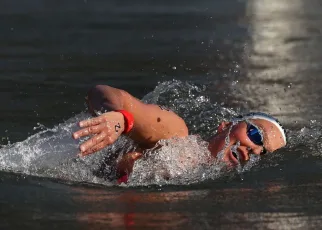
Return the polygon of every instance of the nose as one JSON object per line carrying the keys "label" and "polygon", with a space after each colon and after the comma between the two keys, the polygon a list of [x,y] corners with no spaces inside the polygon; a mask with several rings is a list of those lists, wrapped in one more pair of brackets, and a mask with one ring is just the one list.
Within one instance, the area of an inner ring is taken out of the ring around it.
{"label": "nose", "polygon": [[256,155],[260,155],[263,150],[263,147],[258,146],[258,147],[252,149],[252,153]]}

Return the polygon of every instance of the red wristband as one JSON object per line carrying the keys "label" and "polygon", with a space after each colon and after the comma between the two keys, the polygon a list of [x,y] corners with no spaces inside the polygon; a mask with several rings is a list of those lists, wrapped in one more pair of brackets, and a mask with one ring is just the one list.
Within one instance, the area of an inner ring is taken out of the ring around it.
{"label": "red wristband", "polygon": [[117,110],[114,112],[119,112],[123,114],[125,123],[125,127],[123,133],[129,133],[132,129],[134,125],[134,119],[133,115],[129,112],[125,110]]}

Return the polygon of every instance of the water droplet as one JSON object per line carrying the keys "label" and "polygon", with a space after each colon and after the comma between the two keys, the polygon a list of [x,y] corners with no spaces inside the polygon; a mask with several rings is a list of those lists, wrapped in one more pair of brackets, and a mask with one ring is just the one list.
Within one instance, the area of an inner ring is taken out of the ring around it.
{"label": "water droplet", "polygon": [[232,82],[232,86],[233,86],[237,85],[238,81],[237,79],[236,81],[234,81]]}

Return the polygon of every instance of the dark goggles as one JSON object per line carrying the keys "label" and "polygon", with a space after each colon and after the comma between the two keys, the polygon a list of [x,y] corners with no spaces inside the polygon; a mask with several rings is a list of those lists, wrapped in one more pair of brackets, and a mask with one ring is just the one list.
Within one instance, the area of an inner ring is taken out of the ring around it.
{"label": "dark goggles", "polygon": [[263,142],[263,138],[262,134],[259,129],[255,126],[251,124],[247,123],[247,130],[246,132],[249,139],[255,144],[263,147],[263,150],[261,154],[265,154],[266,153],[266,149],[264,147]]}

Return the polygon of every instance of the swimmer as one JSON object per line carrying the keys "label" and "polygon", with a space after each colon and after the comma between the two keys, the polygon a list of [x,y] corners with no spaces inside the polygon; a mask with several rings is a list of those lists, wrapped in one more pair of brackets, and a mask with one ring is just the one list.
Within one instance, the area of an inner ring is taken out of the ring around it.
{"label": "swimmer", "polygon": [[[80,156],[85,156],[96,152],[112,144],[122,135],[126,135],[134,141],[139,147],[133,151],[124,154],[117,164],[116,170],[119,177],[119,182],[126,182],[128,176],[132,171],[134,162],[144,156],[144,151],[149,149],[155,146],[159,140],[168,139],[175,137],[184,137],[188,136],[188,129],[183,119],[172,111],[162,106],[151,104],[145,104],[125,91],[104,85],[98,85],[89,90],[86,100],[90,113],[96,117],[78,122],[81,129],[73,133],[73,139],[90,136],[89,139],[80,145]],[[251,113],[244,116],[239,117],[229,122],[223,122],[219,125],[218,130],[213,136],[209,138],[209,144],[208,148],[212,156],[217,157],[218,153],[221,153],[221,160],[229,165],[236,165],[240,162],[247,162],[250,158],[250,154],[262,155],[268,152],[272,152],[286,145],[286,137],[284,129],[276,119],[264,113]],[[232,146],[237,146],[234,151]]]}

